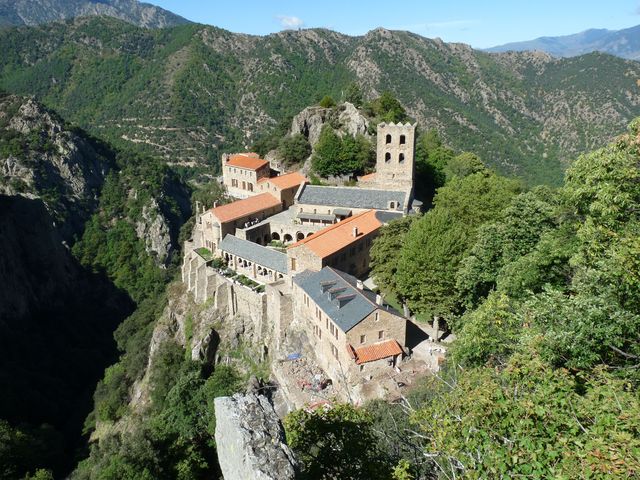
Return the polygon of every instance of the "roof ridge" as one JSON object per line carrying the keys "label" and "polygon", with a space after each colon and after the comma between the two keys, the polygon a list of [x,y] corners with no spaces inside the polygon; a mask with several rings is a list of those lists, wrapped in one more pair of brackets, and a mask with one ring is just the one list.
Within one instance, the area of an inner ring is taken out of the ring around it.
{"label": "roof ridge", "polygon": [[309,241],[316,239],[325,234],[336,229],[361,217],[372,212],[376,212],[376,209],[370,209],[348,218],[329,226],[314,233],[310,236],[298,241],[287,248],[292,248],[306,243]]}

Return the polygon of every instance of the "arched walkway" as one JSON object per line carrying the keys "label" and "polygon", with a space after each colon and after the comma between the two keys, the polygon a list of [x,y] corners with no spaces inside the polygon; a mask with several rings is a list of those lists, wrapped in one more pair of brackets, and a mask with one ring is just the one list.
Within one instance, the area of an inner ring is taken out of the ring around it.
{"label": "arched walkway", "polygon": [[276,232],[273,232],[271,235],[271,239],[277,241],[281,240],[280,239],[280,235]]}
{"label": "arched walkway", "polygon": [[289,234],[285,234],[284,237],[284,242],[291,242],[293,239],[293,237]]}
{"label": "arched walkway", "polygon": [[300,232],[297,232],[296,235],[296,239],[299,241],[303,239],[304,239],[304,233]]}

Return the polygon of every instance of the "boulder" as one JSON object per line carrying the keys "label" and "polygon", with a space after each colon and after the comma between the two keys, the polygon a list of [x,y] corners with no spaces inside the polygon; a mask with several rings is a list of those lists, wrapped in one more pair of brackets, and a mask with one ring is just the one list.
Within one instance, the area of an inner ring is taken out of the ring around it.
{"label": "boulder", "polygon": [[216,422],[215,437],[219,462],[225,480],[292,480],[296,477],[297,466],[291,451],[285,442],[283,429],[272,405],[265,396],[252,394],[236,394],[232,397],[220,397],[215,399],[215,410]]}

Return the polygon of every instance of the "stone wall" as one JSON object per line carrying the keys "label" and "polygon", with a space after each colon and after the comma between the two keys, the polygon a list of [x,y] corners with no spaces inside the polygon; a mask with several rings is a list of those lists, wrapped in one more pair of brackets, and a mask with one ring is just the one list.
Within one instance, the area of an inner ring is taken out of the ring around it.
{"label": "stone wall", "polygon": [[407,191],[413,191],[415,136],[416,125],[388,123],[383,122],[377,126],[377,150],[375,184],[378,188],[399,189]]}

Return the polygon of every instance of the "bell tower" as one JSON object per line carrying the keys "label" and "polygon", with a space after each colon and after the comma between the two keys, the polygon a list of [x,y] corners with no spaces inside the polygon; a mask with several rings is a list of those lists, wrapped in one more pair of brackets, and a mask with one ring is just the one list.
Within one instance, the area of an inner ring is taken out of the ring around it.
{"label": "bell tower", "polygon": [[388,123],[379,123],[377,129],[376,183],[379,187],[390,190],[403,190],[413,194],[415,164],[414,160],[416,124]]}

